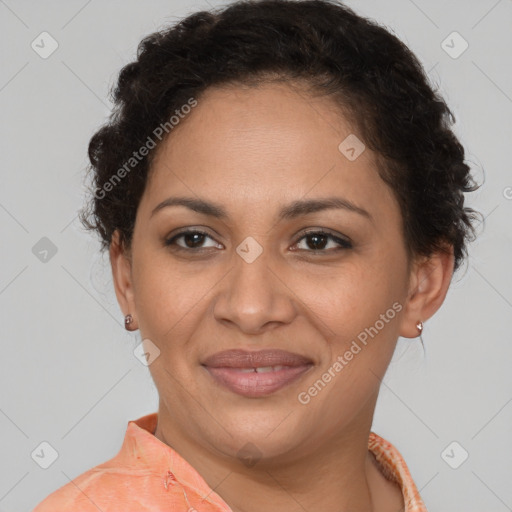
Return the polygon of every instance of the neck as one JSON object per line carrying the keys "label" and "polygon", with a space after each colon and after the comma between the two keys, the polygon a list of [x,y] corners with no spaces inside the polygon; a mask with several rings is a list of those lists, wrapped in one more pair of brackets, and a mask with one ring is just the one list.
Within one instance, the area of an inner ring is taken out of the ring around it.
{"label": "neck", "polygon": [[229,473],[224,481],[218,482],[216,491],[230,505],[233,512],[280,511],[288,511],[321,510],[325,512],[375,512],[371,489],[371,473],[370,468],[374,466],[369,456],[362,459],[349,451],[344,453],[336,451],[335,457],[329,457],[325,454],[318,454],[314,457],[309,457],[291,467],[260,468],[257,474],[253,470],[242,473]]}
{"label": "neck", "polygon": [[325,512],[384,512],[388,510],[383,504],[383,477],[376,464],[374,457],[368,450],[368,440],[371,424],[371,416],[365,415],[366,420],[350,426],[326,440],[322,439],[306,448],[301,456],[291,453],[271,459],[263,458],[250,467],[245,466],[241,461],[232,457],[220,456],[200,446],[184,432],[174,429],[168,417],[163,416],[164,411],[160,411],[158,424],[155,436],[176,450],[202,477],[206,482],[231,508],[232,512],[288,511],[321,510]]}

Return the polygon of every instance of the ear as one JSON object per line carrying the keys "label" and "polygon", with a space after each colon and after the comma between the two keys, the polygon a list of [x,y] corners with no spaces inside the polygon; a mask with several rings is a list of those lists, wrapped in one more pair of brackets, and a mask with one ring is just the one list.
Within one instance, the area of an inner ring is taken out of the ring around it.
{"label": "ear", "polygon": [[400,336],[407,338],[416,338],[419,334],[416,324],[420,321],[424,322],[434,315],[444,301],[453,275],[454,263],[453,247],[449,246],[445,251],[437,251],[430,256],[418,259],[412,266],[409,284],[409,291],[404,308],[400,328]]}
{"label": "ear", "polygon": [[117,299],[121,309],[124,315],[132,314],[135,326],[132,323],[132,328],[136,328],[137,321],[135,311],[134,291],[133,288],[131,266],[131,257],[128,251],[120,240],[120,234],[117,229],[112,236],[109,252],[111,266],[114,286]]}

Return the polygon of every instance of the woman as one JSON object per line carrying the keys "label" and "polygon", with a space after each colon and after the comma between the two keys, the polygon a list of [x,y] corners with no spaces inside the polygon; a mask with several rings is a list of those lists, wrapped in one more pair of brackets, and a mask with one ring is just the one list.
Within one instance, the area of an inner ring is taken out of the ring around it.
{"label": "woman", "polygon": [[388,31],[333,1],[265,1],[236,3],[219,11],[195,13],[174,26],[142,40],[136,61],[122,68],[115,92],[112,119],[93,136],[89,148],[94,187],[90,208],[81,216],[87,227],[97,231],[110,256],[116,293],[128,330],[140,330],[144,355],[159,394],[159,411],[129,423],[123,446],[115,458],[84,473],[45,499],[34,511],[283,511],[419,512],[427,510],[399,450],[370,430],[380,386],[399,337],[415,338],[443,303],[454,272],[465,258],[467,241],[473,237],[475,212],[464,206],[464,193],[475,189],[459,142],[450,129],[451,113],[442,99],[432,90],[416,57]]}

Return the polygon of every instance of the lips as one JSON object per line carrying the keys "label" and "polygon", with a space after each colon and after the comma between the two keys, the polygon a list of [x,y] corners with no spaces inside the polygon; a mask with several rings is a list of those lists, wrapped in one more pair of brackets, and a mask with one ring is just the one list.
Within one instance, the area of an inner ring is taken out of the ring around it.
{"label": "lips", "polygon": [[239,350],[229,350],[216,353],[206,359],[202,364],[207,367],[218,368],[222,367],[231,368],[239,368],[243,369],[282,366],[294,367],[312,364],[311,359],[291,352],[275,349],[270,349],[251,352],[238,349]]}
{"label": "lips", "polygon": [[207,358],[202,364],[216,383],[233,392],[248,397],[263,397],[275,392],[297,380],[314,365],[312,360],[304,356],[282,350],[269,349],[255,352],[250,352],[242,350],[230,350],[217,353]]}

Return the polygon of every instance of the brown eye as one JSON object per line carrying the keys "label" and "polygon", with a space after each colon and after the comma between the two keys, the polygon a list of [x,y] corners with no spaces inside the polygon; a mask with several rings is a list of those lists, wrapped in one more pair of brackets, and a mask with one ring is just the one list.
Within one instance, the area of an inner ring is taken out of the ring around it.
{"label": "brown eye", "polygon": [[[187,250],[194,251],[194,250],[212,247],[217,245],[209,246],[203,246],[205,239],[210,238],[208,239],[214,240],[208,233],[202,231],[196,230],[188,230],[179,233],[170,238],[165,241],[165,246],[172,246],[179,250]],[[176,242],[180,239],[183,239],[183,244]]]}
{"label": "brown eye", "polygon": [[[297,243],[298,245],[302,240],[306,240],[305,244],[306,248],[299,248],[299,250],[304,250],[308,252],[331,252],[331,250],[347,249],[352,248],[352,244],[347,240],[336,236],[328,232],[322,231],[311,231],[302,236]],[[331,242],[331,247],[328,247],[330,242]],[[335,246],[332,246],[333,242]]]}

